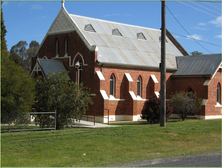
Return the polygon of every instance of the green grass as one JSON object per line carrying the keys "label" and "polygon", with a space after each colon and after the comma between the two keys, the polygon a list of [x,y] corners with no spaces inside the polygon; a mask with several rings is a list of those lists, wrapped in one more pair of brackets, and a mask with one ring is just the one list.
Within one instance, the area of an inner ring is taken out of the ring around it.
{"label": "green grass", "polygon": [[132,162],[157,158],[192,155],[196,155],[215,152],[221,150],[221,120],[186,120],[182,122],[178,120],[170,120],[165,127],[160,127],[158,123],[153,125],[142,122],[114,123],[122,126],[118,127],[100,128],[93,129],[87,128],[72,128],[56,131],[38,131],[3,133],[1,135],[1,167],[52,167],[70,167],[72,166],[77,167],[81,166],[85,167],[102,166]]}

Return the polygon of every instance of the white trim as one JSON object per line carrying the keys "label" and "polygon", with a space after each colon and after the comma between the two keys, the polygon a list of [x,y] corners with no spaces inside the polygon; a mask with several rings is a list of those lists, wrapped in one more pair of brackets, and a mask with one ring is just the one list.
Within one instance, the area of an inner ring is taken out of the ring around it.
{"label": "white trim", "polygon": [[222,107],[222,105],[221,104],[217,102],[218,103],[214,106],[217,107]]}
{"label": "white trim", "polygon": [[100,92],[104,100],[109,100],[108,96],[107,95],[105,90],[100,90]]}
{"label": "white trim", "polygon": [[203,99],[202,102],[201,106],[202,105],[206,105],[208,101],[208,99]]}
{"label": "white trim", "polygon": [[204,86],[208,86],[209,85],[211,80],[208,79],[207,81],[206,79],[203,85]]}
{"label": "white trim", "polygon": [[133,80],[130,74],[129,73],[125,73],[126,77],[127,78],[129,82],[133,82]]}
{"label": "white trim", "polygon": [[220,115],[214,115],[210,116],[200,116],[200,119],[222,119],[222,116]]}
{"label": "white trim", "polygon": [[222,64],[221,62],[212,76],[213,79],[219,69],[220,67],[221,69]]}
{"label": "white trim", "polygon": [[149,101],[149,99],[144,99],[140,97],[142,96],[137,95],[137,101]]}
{"label": "white trim", "polygon": [[100,72],[102,71],[96,71],[97,74],[100,80],[105,80],[105,79],[102,73]]}
{"label": "white trim", "polygon": [[151,77],[154,82],[154,83],[158,83],[158,81],[155,75],[151,75]]}
{"label": "white trim", "polygon": [[160,94],[159,92],[155,92],[156,97],[159,98]]}
{"label": "white trim", "polygon": [[109,101],[125,101],[125,99],[117,99],[112,95],[110,95],[110,97]]}
{"label": "white trim", "polygon": [[130,94],[133,100],[137,100],[137,98],[134,93],[133,91],[129,91]]}

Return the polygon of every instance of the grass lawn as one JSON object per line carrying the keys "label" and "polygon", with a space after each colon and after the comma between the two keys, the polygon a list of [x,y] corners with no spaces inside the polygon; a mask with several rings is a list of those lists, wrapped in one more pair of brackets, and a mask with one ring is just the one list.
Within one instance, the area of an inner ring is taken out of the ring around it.
{"label": "grass lawn", "polygon": [[146,160],[157,158],[192,155],[196,155],[214,152],[221,150],[221,120],[186,120],[182,122],[179,120],[170,120],[165,127],[160,127],[159,124],[147,124],[147,122],[137,122],[121,123],[120,127],[98,128],[93,129],[87,128],[68,128],[63,130],[18,132],[4,133],[1,134],[1,167],[53,167],[77,167],[81,166],[85,167],[102,166]]}

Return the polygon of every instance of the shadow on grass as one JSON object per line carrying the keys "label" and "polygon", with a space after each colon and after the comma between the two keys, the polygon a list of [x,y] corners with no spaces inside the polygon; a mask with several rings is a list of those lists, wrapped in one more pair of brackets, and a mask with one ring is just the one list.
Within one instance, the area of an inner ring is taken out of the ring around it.
{"label": "shadow on grass", "polygon": [[[120,121],[118,122],[113,122],[115,123],[110,122],[110,125],[151,125],[160,124],[158,123],[152,124],[146,121],[133,121],[129,122],[125,121]],[[170,119],[166,122],[168,123],[181,122],[183,122],[182,119]],[[193,119],[185,119],[188,120],[195,120]]]}

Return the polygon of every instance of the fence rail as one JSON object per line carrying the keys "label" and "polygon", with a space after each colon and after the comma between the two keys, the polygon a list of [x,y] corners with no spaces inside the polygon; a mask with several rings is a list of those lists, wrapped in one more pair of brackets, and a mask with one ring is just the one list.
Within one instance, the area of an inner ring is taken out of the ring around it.
{"label": "fence rail", "polygon": [[[13,132],[25,131],[29,131],[44,130],[56,130],[56,109],[55,112],[29,112],[23,113],[21,114],[28,115],[39,115],[50,114],[54,114],[55,118],[54,116],[54,123],[55,121],[54,128],[46,128],[30,129],[10,129],[10,126],[12,124],[8,125],[9,127],[8,129],[1,129],[1,132],[10,132],[15,131]],[[35,126],[35,124],[22,124],[20,125],[31,126]]]}

